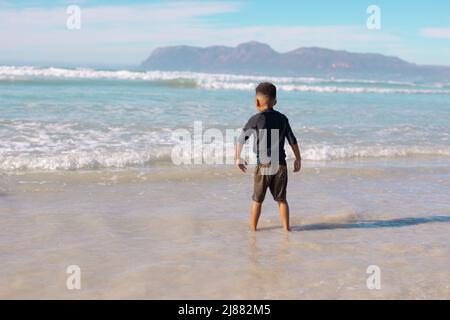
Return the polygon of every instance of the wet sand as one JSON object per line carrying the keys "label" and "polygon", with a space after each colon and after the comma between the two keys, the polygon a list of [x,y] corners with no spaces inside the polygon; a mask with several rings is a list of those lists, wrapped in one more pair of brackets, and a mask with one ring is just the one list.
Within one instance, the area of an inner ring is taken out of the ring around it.
{"label": "wet sand", "polygon": [[[268,196],[264,205],[259,230],[255,233],[248,230],[248,224],[251,189],[251,174],[241,175],[233,168],[219,169],[215,168],[182,170],[163,167],[155,171],[134,170],[1,174],[0,197],[1,222],[0,227],[0,298],[69,298],[234,299],[409,299],[450,299],[450,240],[449,169],[438,165],[411,168],[365,164],[361,167],[341,165],[314,166],[306,164],[301,176],[290,175],[288,198],[290,203],[292,232],[287,234],[282,230],[276,204]],[[67,290],[66,285],[66,267],[77,264],[81,269],[81,290]],[[381,268],[381,290],[368,290],[366,283],[368,276],[366,268],[375,264]]]}

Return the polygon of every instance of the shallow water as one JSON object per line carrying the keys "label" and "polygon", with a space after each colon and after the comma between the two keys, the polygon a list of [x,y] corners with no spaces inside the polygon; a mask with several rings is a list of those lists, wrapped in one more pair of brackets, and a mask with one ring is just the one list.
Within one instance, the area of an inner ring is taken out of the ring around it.
{"label": "shallow water", "polygon": [[[268,197],[264,206],[259,231],[255,233],[248,231],[248,209],[250,204],[251,174],[242,175],[233,168],[203,171],[200,167],[175,173],[166,169],[149,172],[135,170],[124,172],[69,172],[57,174],[40,173],[2,176],[0,207],[2,212],[1,237],[1,297],[6,298],[239,298],[338,298],[450,298],[449,273],[450,251],[449,241],[450,209],[448,167],[420,168],[414,169],[375,167],[347,168],[342,164],[318,169],[306,164],[301,176],[291,174],[288,195],[290,200],[292,233],[286,234],[281,227],[275,203]],[[67,291],[65,268],[74,264],[82,269],[82,291]],[[382,275],[381,290],[368,290],[366,284],[368,265],[379,265]]]}

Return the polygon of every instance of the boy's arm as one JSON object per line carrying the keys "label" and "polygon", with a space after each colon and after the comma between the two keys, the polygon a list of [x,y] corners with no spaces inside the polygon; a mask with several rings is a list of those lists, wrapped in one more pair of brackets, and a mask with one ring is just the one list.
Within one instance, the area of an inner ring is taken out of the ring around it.
{"label": "boy's arm", "polygon": [[242,150],[246,142],[253,133],[254,135],[254,129],[256,126],[255,121],[255,117],[251,117],[247,123],[244,127],[242,132],[238,138],[237,141],[235,148],[236,152],[235,153],[235,162],[238,167],[241,171],[245,173],[247,169],[246,165],[248,164],[241,157]]}
{"label": "boy's arm", "polygon": [[244,145],[239,142],[237,142],[236,147],[236,151],[235,158],[236,164],[241,171],[245,173],[247,169],[246,166],[246,162],[242,159],[241,158],[241,153],[244,146]]}
{"label": "boy's arm", "polygon": [[294,167],[294,172],[296,172],[300,171],[301,167],[301,156],[299,148],[297,143],[296,143],[292,145],[291,146],[291,147],[293,151],[295,156]]}
{"label": "boy's arm", "polygon": [[293,151],[295,156],[294,167],[294,172],[296,172],[300,171],[301,167],[301,156],[296,137],[295,137],[288,120],[287,123],[286,137]]}

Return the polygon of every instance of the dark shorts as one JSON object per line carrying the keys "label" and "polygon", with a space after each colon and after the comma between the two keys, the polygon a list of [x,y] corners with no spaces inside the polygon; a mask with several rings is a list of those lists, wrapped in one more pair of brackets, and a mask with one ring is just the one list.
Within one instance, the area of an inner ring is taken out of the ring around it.
{"label": "dark shorts", "polygon": [[286,193],[288,178],[287,169],[286,165],[279,165],[278,171],[274,174],[263,174],[266,173],[270,173],[271,168],[265,165],[257,165],[255,169],[254,178],[254,191],[252,199],[257,202],[263,202],[268,187],[275,201],[286,201]]}

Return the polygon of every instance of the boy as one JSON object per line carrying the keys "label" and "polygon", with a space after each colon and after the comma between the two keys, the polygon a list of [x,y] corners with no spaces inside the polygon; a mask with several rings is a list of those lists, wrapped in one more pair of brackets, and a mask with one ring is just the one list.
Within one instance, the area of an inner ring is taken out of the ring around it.
{"label": "boy", "polygon": [[[251,136],[255,134],[255,143],[257,159],[257,165],[255,169],[254,180],[254,185],[253,202],[251,210],[251,222],[250,226],[253,231],[256,231],[258,221],[260,216],[262,205],[268,187],[274,199],[278,202],[282,221],[285,230],[290,232],[289,219],[289,207],[286,198],[287,179],[286,158],[284,147],[284,143],[286,138],[295,155],[294,172],[300,171],[301,167],[301,157],[296,138],[293,133],[287,117],[281,113],[273,109],[277,102],[276,97],[276,88],[272,83],[262,82],[256,88],[256,109],[260,112],[250,118],[238,140],[236,147],[236,163],[239,169],[245,173],[247,169],[245,161],[241,157],[241,152],[246,140]],[[261,144],[266,146],[261,149]],[[267,161],[261,161],[264,159],[270,159]],[[270,155],[274,155],[273,160]],[[270,172],[266,171],[271,168]],[[262,140],[270,140],[266,142]],[[274,133],[276,138],[273,138]]]}

